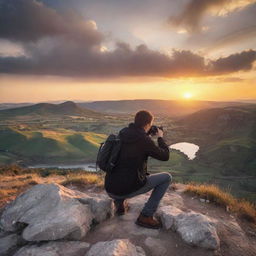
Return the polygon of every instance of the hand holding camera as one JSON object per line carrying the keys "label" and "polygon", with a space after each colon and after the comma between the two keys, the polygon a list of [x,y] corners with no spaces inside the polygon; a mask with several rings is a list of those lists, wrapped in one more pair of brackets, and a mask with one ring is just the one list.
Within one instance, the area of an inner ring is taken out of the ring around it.
{"label": "hand holding camera", "polygon": [[156,135],[158,136],[156,137],[163,137],[163,129],[161,129],[157,127],[158,131]]}
{"label": "hand holding camera", "polygon": [[159,137],[163,137],[163,127],[161,126],[157,127],[159,126],[152,125],[147,133],[147,135],[155,136]]}

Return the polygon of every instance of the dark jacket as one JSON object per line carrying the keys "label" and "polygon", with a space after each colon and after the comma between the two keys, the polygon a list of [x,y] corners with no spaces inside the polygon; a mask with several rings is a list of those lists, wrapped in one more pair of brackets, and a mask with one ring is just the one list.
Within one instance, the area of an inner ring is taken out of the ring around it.
{"label": "dark jacket", "polygon": [[164,161],[169,161],[169,148],[162,137],[158,137],[158,147],[155,143],[146,133],[144,129],[136,126],[134,123],[130,123],[127,127],[123,128],[119,133],[122,143],[120,154],[117,164],[112,173],[106,173],[105,180],[105,190],[110,193],[117,195],[123,195],[128,194],[137,190],[143,186],[146,182],[147,169],[147,163],[148,155],[156,159]]}

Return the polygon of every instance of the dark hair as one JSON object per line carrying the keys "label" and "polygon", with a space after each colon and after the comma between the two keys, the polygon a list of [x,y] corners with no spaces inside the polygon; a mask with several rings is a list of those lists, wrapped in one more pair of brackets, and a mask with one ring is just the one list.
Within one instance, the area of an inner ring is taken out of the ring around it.
{"label": "dark hair", "polygon": [[134,119],[134,123],[137,127],[141,127],[142,128],[146,125],[150,123],[152,122],[150,121],[152,121],[154,117],[151,112],[145,110],[141,110],[137,112]]}

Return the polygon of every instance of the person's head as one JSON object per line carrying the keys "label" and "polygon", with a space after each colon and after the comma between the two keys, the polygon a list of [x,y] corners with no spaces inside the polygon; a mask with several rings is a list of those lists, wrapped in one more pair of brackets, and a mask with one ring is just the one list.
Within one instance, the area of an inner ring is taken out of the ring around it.
{"label": "person's head", "polygon": [[141,110],[137,112],[134,119],[134,124],[138,127],[142,128],[147,132],[148,132],[153,123],[154,117],[151,112],[145,110]]}

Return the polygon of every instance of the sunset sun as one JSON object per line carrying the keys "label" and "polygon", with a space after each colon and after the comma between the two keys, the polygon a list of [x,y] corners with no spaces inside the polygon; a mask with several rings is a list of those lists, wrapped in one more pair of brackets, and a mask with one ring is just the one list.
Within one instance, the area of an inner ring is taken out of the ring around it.
{"label": "sunset sun", "polygon": [[183,98],[188,99],[190,99],[192,96],[193,95],[189,92],[185,92],[183,95]]}

